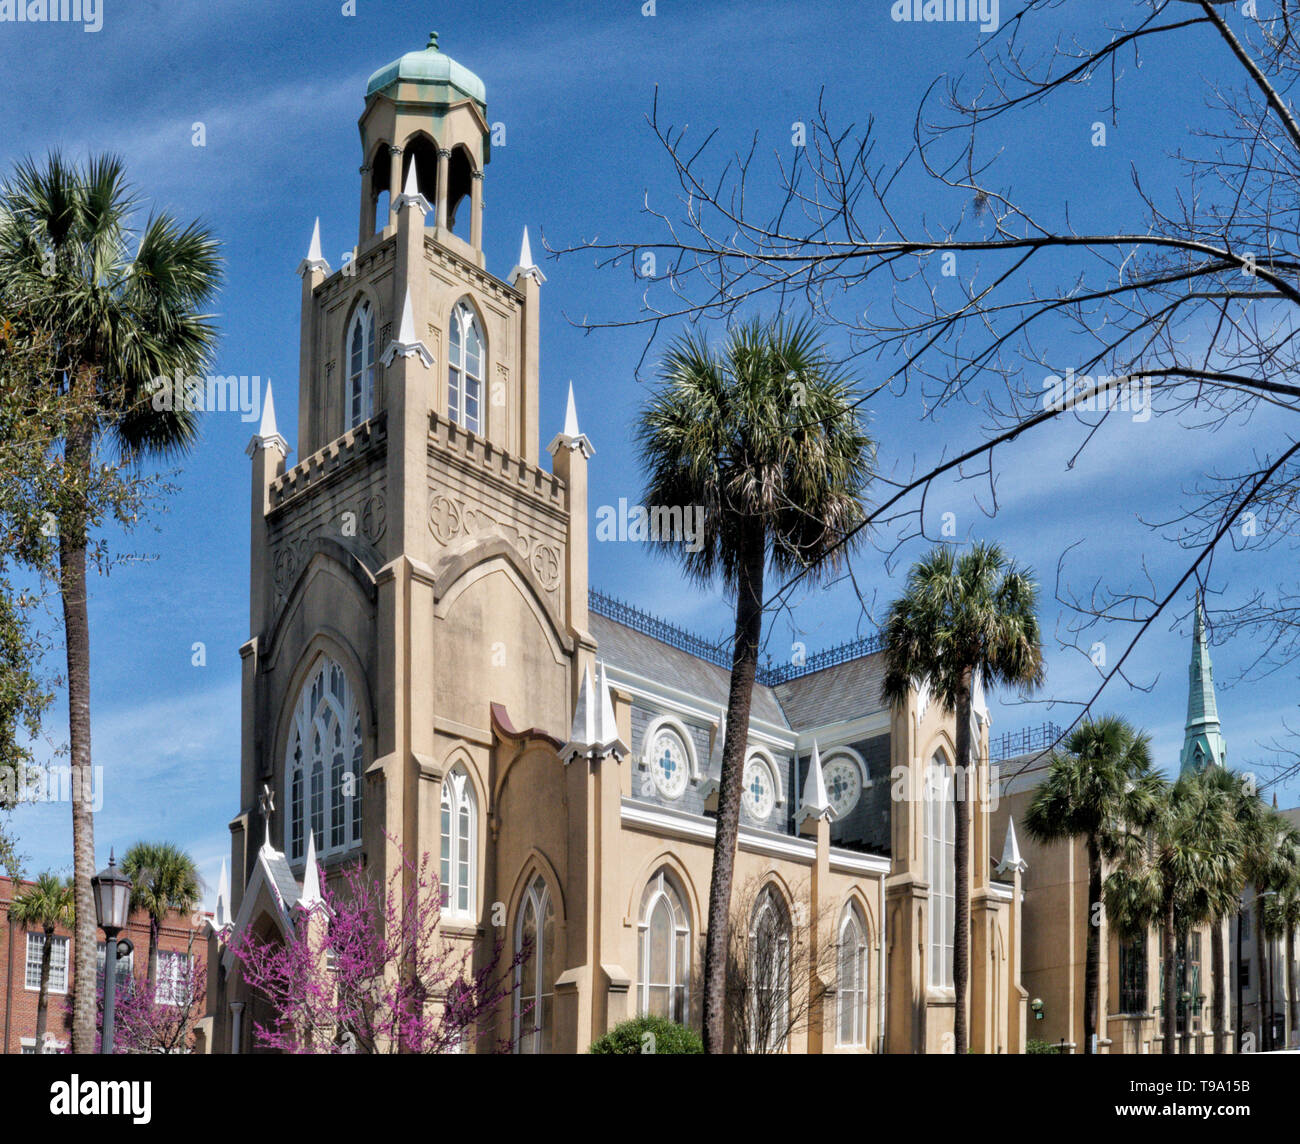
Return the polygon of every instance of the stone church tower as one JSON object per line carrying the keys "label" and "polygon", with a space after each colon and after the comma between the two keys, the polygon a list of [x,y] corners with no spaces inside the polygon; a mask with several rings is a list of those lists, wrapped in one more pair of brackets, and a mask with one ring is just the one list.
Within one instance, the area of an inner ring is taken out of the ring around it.
{"label": "stone church tower", "polygon": [[[482,246],[484,174],[491,152],[483,82],[438,50],[436,34],[425,50],[408,53],[371,76],[360,121],[360,221],[354,257],[333,271],[321,254],[319,221],[302,265],[298,463],[291,466],[268,390],[262,425],[247,449],[252,461],[250,638],[243,647],[241,810],[232,823],[231,916],[238,916],[264,850],[283,863],[262,878],[301,883],[309,856],[320,862],[321,876],[358,855],[384,875],[397,868],[396,838],[411,858],[438,853],[443,778],[454,768],[479,807],[493,806],[493,749],[506,734],[516,754],[526,754],[536,735],[515,728],[568,728],[576,699],[576,683],[594,645],[587,631],[586,464],[592,448],[578,432],[570,398],[569,430],[552,441],[553,472],[539,466],[539,318],[542,272],[532,263],[526,230],[519,264],[506,280],[487,272]],[[472,828],[462,843],[484,851],[486,841]]]}

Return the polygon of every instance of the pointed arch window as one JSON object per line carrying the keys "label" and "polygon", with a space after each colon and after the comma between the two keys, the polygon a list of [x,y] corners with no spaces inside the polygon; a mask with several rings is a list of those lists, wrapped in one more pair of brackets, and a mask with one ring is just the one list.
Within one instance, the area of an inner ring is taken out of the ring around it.
{"label": "pointed arch window", "polygon": [[537,875],[528,887],[520,907],[515,936],[515,953],[531,946],[531,954],[517,967],[518,1001],[515,1018],[515,1047],[517,1053],[538,1054],[550,1051],[554,1024],[553,1007],[554,1003],[555,941],[554,909],[548,887],[542,875]]}
{"label": "pointed arch window", "polygon": [[313,834],[318,855],[337,854],[360,845],[362,829],[362,740],[360,711],[343,669],[329,657],[319,659],[299,694],[287,743],[285,783],[289,819],[286,832],[290,861],[299,861],[305,856],[308,828]]}
{"label": "pointed arch window", "polygon": [[473,918],[475,908],[477,853],[477,808],[473,785],[466,770],[458,764],[444,777],[441,790],[441,841],[439,875],[442,913],[445,917]]}
{"label": "pointed arch window", "polygon": [[770,884],[759,893],[752,915],[749,935],[750,1047],[754,1052],[779,1052],[787,1040],[790,1017],[790,948],[791,928],[789,915],[782,898]]}
{"label": "pointed arch window", "polygon": [[473,309],[463,300],[454,309],[451,318],[449,337],[448,415],[450,420],[472,432],[480,433],[481,415],[481,398],[484,369],[484,349],[481,333]]}
{"label": "pointed arch window", "polygon": [[354,315],[349,328],[347,350],[347,428],[355,428],[374,415],[375,352],[375,317],[371,304],[367,301],[360,305]]}
{"label": "pointed arch window", "polygon": [[664,1017],[683,1024],[688,1023],[688,987],[690,968],[690,936],[689,919],[681,894],[666,870],[660,869],[647,885],[641,900],[639,932],[638,1012],[643,1015]]}
{"label": "pointed arch window", "polygon": [[868,959],[867,931],[865,921],[857,904],[850,902],[845,908],[839,929],[837,953],[837,992],[838,1022],[837,1041],[839,1045],[849,1047],[864,1046],[867,1041]]}
{"label": "pointed arch window", "polygon": [[936,754],[931,761],[925,780],[924,837],[925,874],[930,887],[928,938],[928,978],[931,988],[951,988],[953,984],[953,940],[955,929],[955,828],[953,775],[942,754]]}

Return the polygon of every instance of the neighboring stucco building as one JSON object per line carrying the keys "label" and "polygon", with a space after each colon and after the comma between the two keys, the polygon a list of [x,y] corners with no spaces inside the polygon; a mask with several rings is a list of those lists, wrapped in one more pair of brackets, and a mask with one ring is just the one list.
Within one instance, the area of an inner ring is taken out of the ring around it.
{"label": "neighboring stucco building", "polygon": [[[223,932],[285,933],[298,922],[300,897],[356,860],[384,879],[397,867],[397,848],[441,859],[444,935],[487,948],[494,903],[501,903],[509,941],[538,934],[525,1000],[536,1005],[522,1028],[479,1029],[480,1045],[510,1033],[521,1051],[578,1052],[627,1015],[665,1012],[697,1025],[717,781],[728,686],[725,651],[589,590],[587,477],[595,452],[570,397],[564,429],[540,450],[539,306],[544,279],[524,240],[518,264],[504,280],[487,271],[482,248],[482,187],[490,140],[483,82],[437,50],[436,41],[374,73],[361,119],[361,218],[355,258],[333,272],[321,256],[318,232],[303,266],[296,465],[268,397],[252,457],[250,639],[243,647],[241,789],[232,835],[231,895],[217,909]],[[755,888],[749,926],[779,934],[784,947],[834,942],[834,957],[813,960],[818,1003],[784,1044],[793,1052],[950,1052],[953,798],[926,775],[952,774],[954,725],[922,691],[891,711],[880,702],[881,655],[862,642],[760,676],[751,713],[736,884]],[[971,1049],[987,1053],[1022,1051],[1026,997],[1019,985],[1019,864],[994,881],[986,789],[961,804],[972,817]],[[214,1051],[251,1051],[257,1007],[224,943],[214,939],[211,984]],[[988,712],[979,700],[974,742],[987,751]]]}
{"label": "neighboring stucco building", "polygon": [[[1064,1045],[1067,1052],[1083,1052],[1085,957],[1088,919],[1088,865],[1084,841],[1043,846],[1029,839],[1023,827],[1024,816],[1048,768],[1045,748],[1058,736],[1053,732],[1033,749],[1001,760],[998,765],[1003,800],[992,818],[996,830],[1013,821],[1028,870],[1024,879],[1023,982],[1031,997],[1042,1002],[1042,1018],[1030,1017],[1028,1037]],[[1161,934],[1155,926],[1142,939],[1122,940],[1109,929],[1103,912],[1099,918],[1101,958],[1097,1033],[1099,1051],[1114,1053],[1158,1053],[1163,1052]],[[1180,943],[1177,956],[1179,1053],[1213,1053],[1213,987],[1211,926],[1194,927]],[[1218,716],[1202,611],[1198,604],[1193,632],[1184,745],[1180,754],[1180,772],[1226,763],[1226,749]],[[1232,1046],[1233,1002],[1232,957],[1226,955],[1225,1044]],[[1234,922],[1224,921],[1224,951]]]}

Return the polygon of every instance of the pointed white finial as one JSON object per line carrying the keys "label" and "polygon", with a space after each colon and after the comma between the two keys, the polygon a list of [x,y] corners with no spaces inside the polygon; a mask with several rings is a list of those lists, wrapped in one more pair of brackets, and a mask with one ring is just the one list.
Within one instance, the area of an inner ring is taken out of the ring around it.
{"label": "pointed white finial", "polygon": [[597,684],[600,703],[597,733],[603,754],[621,756],[628,753],[619,736],[611,695],[604,663],[598,662],[598,675]]}
{"label": "pointed white finial", "polygon": [[796,826],[800,825],[809,818],[831,817],[832,811],[824,779],[817,740],[814,738],[808,773],[806,777],[799,810],[796,815]]}
{"label": "pointed white finial", "polygon": [[268,379],[258,432],[251,439],[246,449],[247,455],[251,457],[260,449],[276,448],[286,457],[290,454],[290,449],[284,437],[278,432],[271,383]]}
{"label": "pointed white finial", "polygon": [[552,440],[547,451],[554,456],[560,448],[567,448],[572,451],[581,450],[588,459],[594,455],[594,449],[589,440],[579,429],[572,381],[570,381],[567,399],[564,430]]}
{"label": "pointed white finial", "polygon": [[320,222],[318,216],[315,223],[307,257],[299,266],[298,270],[299,276],[316,271],[329,275],[330,268],[322,253],[320,233]]}
{"label": "pointed white finial", "polygon": [[525,277],[534,279],[539,285],[545,282],[546,278],[538,266],[534,263],[531,248],[528,230],[525,226],[523,233],[518,264],[511,273],[510,278],[512,285],[516,285],[519,279]]}
{"label": "pointed white finial", "polygon": [[564,430],[564,435],[572,439],[576,439],[581,435],[579,429],[572,381],[570,379],[568,390]]}
{"label": "pointed white finial", "polygon": [[297,905],[305,909],[323,903],[321,891],[319,870],[314,839],[314,830],[308,830],[308,843],[303,874],[302,888]]}
{"label": "pointed white finial", "polygon": [[410,165],[402,192],[393,203],[393,212],[399,212],[405,207],[410,206],[419,210],[422,215],[427,215],[433,209],[431,205],[419,190],[416,165],[413,159]]}
{"label": "pointed white finial", "polygon": [[594,685],[589,667],[585,668],[575,709],[569,742],[561,749],[561,756],[566,764],[579,757],[595,761],[610,757],[620,760],[628,753],[627,745],[619,737],[610,693],[603,663],[597,665],[597,676]]}
{"label": "pointed white finial", "polygon": [[391,365],[395,357],[400,356],[405,358],[418,355],[427,369],[434,364],[434,357],[422,340],[417,338],[412,307],[408,288],[404,295],[402,314],[397,338],[389,344],[381,358],[382,363],[386,367]]}
{"label": "pointed white finial", "polygon": [[223,857],[219,878],[217,894],[214,910],[213,927],[218,930],[225,928],[231,921],[229,913],[229,887],[227,865],[226,861]]}
{"label": "pointed white finial", "polygon": [[998,874],[1016,873],[1023,874],[1027,868],[1027,864],[1023,859],[1020,852],[1013,819],[1009,818],[1002,856],[995,869]]}

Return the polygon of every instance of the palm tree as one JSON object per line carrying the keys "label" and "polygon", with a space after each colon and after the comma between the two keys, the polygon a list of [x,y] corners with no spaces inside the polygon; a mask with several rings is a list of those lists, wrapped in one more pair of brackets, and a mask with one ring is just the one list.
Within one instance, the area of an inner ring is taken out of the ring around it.
{"label": "palm tree", "polygon": [[657,506],[704,507],[703,536],[689,546],[667,537],[657,537],[656,550],[680,561],[689,577],[703,584],[719,579],[735,600],[734,643],[718,802],[705,957],[703,1035],[707,1053],[724,1052],[728,926],[751,700],[762,632],[764,573],[818,572],[835,567],[845,551],[847,533],[864,519],[861,497],[870,476],[874,450],[855,409],[850,378],[831,362],[808,322],[765,324],[756,320],[733,328],[720,352],[690,333],[674,341],[660,370],[660,385],[640,413],[635,435],[646,475],[645,504]]}
{"label": "palm tree", "polygon": [[[1266,808],[1248,777],[1220,766],[1208,766],[1197,775],[1213,796],[1226,800],[1240,847],[1236,872],[1229,887],[1220,887],[1214,898],[1212,916],[1212,1012],[1214,1053],[1225,1053],[1226,1010],[1228,991],[1228,974],[1226,944],[1223,928],[1224,920],[1235,916],[1238,921],[1238,950],[1241,944],[1240,913],[1242,895],[1246,881],[1246,852],[1254,833],[1258,831]],[[1235,1027],[1241,1031],[1240,976],[1238,972],[1238,982]]]}
{"label": "palm tree", "polygon": [[1297,1036],[1296,997],[1295,930],[1300,924],[1300,864],[1291,869],[1285,881],[1266,904],[1265,932],[1271,933],[1274,939],[1280,937],[1284,939],[1284,957],[1286,969],[1285,991],[1287,1000],[1285,1011],[1285,1029],[1289,1035],[1285,1046],[1289,1048],[1295,1045]]}
{"label": "palm tree", "polygon": [[1300,833],[1275,811],[1266,808],[1257,828],[1247,839],[1244,855],[1245,872],[1255,891],[1255,946],[1260,956],[1260,979],[1256,989],[1261,1017],[1261,1048],[1266,1051],[1274,1049],[1273,1022],[1273,959],[1270,941],[1281,933],[1281,921],[1272,900],[1284,892],[1300,867]]}
{"label": "palm tree", "polygon": [[1103,862],[1118,859],[1135,836],[1134,831],[1152,822],[1164,783],[1152,770],[1149,735],[1139,733],[1123,718],[1112,716],[1083,722],[1068,736],[1063,751],[1053,752],[1048,759],[1048,772],[1025,816],[1025,826],[1030,837],[1043,844],[1083,839],[1088,854],[1088,920],[1085,967],[1084,1053],[1092,1054],[1099,1013],[1100,920],[1098,908],[1102,900]]}
{"label": "palm tree", "polygon": [[1036,688],[1043,682],[1044,672],[1037,615],[1037,587],[1027,570],[1018,569],[998,546],[979,543],[960,555],[950,547],[936,547],[910,570],[904,594],[891,606],[885,627],[885,673],[881,695],[887,703],[900,704],[927,680],[933,696],[947,714],[956,714],[955,767],[966,780],[955,784],[958,802],[954,819],[954,868],[955,888],[953,959],[955,1052],[967,1052],[966,994],[969,977],[970,886],[969,881],[969,812],[966,792],[973,789],[971,718],[972,690],[977,676],[987,686],[1002,684],[1024,689]]}
{"label": "palm tree", "polygon": [[1177,962],[1179,942],[1195,927],[1211,920],[1224,892],[1235,886],[1242,847],[1230,808],[1205,785],[1191,775],[1168,787],[1158,806],[1143,845],[1128,845],[1119,865],[1106,879],[1103,894],[1107,917],[1115,923],[1120,936],[1132,936],[1156,924],[1162,938],[1162,1008],[1163,1054],[1175,1055],[1177,1043]]}
{"label": "palm tree", "polygon": [[217,244],[199,224],[183,226],[167,214],[152,214],[138,231],[131,229],[136,198],[126,185],[122,160],[112,156],[93,157],[78,167],[55,152],[42,165],[23,159],[0,191],[0,289],[5,310],[22,311],[34,327],[53,336],[57,349],[50,385],[70,395],[79,410],[62,439],[66,494],[57,506],[59,585],[63,603],[68,689],[76,925],[72,1050],[92,1052],[95,1033],[95,918],[90,883],[95,867],[91,790],[89,651],[86,574],[89,533],[97,518],[92,498],[99,442],[109,440],[125,462],[181,454],[197,439],[197,414],[186,401],[152,402],[161,380],[203,373],[216,343],[215,327],[201,309],[212,300],[220,277]]}
{"label": "palm tree", "polygon": [[40,874],[34,885],[16,896],[10,905],[9,914],[10,921],[24,928],[39,928],[44,932],[35,1039],[38,1053],[43,1051],[48,1015],[48,1000],[54,935],[57,927],[71,928],[74,923],[74,896],[70,881],[59,878],[51,873]]}
{"label": "palm tree", "polygon": [[126,851],[121,868],[132,881],[131,905],[132,911],[143,910],[149,915],[147,979],[151,987],[157,983],[158,942],[161,924],[170,912],[190,913],[197,906],[202,890],[197,868],[191,857],[172,843],[137,842]]}

